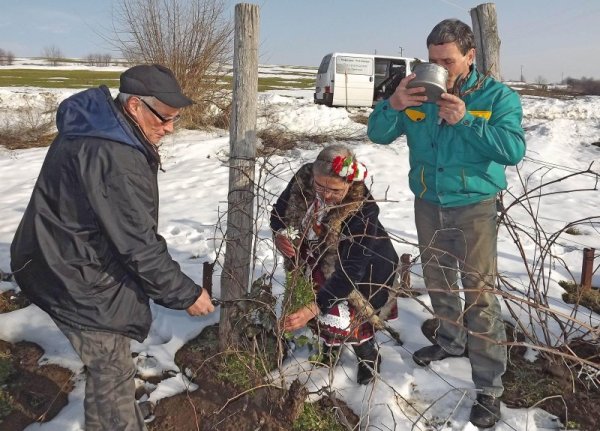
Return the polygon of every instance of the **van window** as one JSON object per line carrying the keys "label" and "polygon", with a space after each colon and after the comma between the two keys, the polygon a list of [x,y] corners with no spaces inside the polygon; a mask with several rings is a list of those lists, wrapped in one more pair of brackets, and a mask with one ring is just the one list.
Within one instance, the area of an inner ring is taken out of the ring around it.
{"label": "van window", "polygon": [[391,96],[397,87],[399,83],[406,75],[406,63],[404,60],[394,59],[376,59],[376,70],[374,92],[374,100],[378,100],[385,99]]}
{"label": "van window", "polygon": [[336,59],[336,73],[340,74],[357,75],[369,75],[369,76],[373,74],[373,61],[371,58],[357,57],[342,56],[338,56]]}
{"label": "van window", "polygon": [[375,87],[378,87],[388,76],[389,61],[375,58],[375,63]]}
{"label": "van window", "polygon": [[389,76],[398,75],[403,79],[406,75],[406,65],[404,61],[392,61]]}
{"label": "van window", "polygon": [[329,64],[331,59],[332,54],[328,54],[330,55],[327,55],[323,58],[318,70],[318,74],[326,73],[328,69]]}

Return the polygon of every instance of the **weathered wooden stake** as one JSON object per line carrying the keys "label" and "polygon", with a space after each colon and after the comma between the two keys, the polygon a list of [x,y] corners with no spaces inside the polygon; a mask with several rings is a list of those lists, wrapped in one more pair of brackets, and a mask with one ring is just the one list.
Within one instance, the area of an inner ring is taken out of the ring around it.
{"label": "weathered wooden stake", "polygon": [[582,267],[581,286],[583,291],[591,289],[594,260],[595,248],[584,248]]}
{"label": "weathered wooden stake", "polygon": [[[230,128],[229,185],[226,242],[226,248],[221,279],[221,298],[225,300],[234,300],[242,297],[247,293],[250,281],[250,270],[252,259],[254,183],[256,145],[256,131],[258,75],[259,10],[257,5],[241,3],[235,6],[235,21],[233,79],[233,95]],[[226,307],[221,309],[219,332],[220,349],[224,350],[238,342],[238,335],[233,327],[236,307]]]}
{"label": "weathered wooden stake", "polygon": [[494,3],[484,3],[470,10],[472,22],[473,31],[475,35],[476,53],[476,65],[479,72],[484,74],[489,72],[492,77],[499,81],[501,80],[500,67],[500,58],[499,51],[501,42],[498,34],[496,10]]}

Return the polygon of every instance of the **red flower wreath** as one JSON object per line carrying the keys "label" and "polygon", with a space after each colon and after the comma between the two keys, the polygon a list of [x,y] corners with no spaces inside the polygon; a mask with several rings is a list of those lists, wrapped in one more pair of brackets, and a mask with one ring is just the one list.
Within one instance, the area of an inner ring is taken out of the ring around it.
{"label": "red flower wreath", "polygon": [[348,157],[336,156],[332,162],[332,168],[333,172],[343,178],[348,182],[359,181],[364,181],[367,176],[367,169],[365,165],[361,163],[354,161],[352,157]]}
{"label": "red flower wreath", "polygon": [[332,169],[334,173],[339,175],[344,165],[344,163],[345,159],[341,156],[336,156],[333,160],[332,165]]}

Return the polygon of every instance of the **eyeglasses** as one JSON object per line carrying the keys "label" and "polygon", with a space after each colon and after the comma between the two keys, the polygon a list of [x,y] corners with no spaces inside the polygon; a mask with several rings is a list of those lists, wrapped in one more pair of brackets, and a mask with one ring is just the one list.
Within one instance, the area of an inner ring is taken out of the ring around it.
{"label": "eyeglasses", "polygon": [[148,103],[142,98],[139,98],[140,101],[158,118],[161,122],[164,125],[170,122],[175,123],[179,121],[181,117],[179,114],[171,118],[166,118],[158,112]]}
{"label": "eyeglasses", "polygon": [[345,187],[338,189],[333,189],[320,184],[316,181],[313,178],[313,187],[315,191],[317,194],[325,196],[327,194],[329,194],[334,197],[340,197],[344,196],[347,191],[347,187]]}

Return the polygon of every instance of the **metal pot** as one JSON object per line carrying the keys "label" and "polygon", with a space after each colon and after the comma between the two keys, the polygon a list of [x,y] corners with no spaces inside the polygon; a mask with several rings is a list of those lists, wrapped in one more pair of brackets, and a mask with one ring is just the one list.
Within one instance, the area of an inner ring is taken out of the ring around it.
{"label": "metal pot", "polygon": [[416,75],[414,79],[408,83],[407,88],[424,87],[427,98],[426,102],[435,103],[440,97],[442,93],[447,92],[446,86],[448,78],[448,72],[445,68],[434,63],[418,63],[415,67],[413,71]]}

